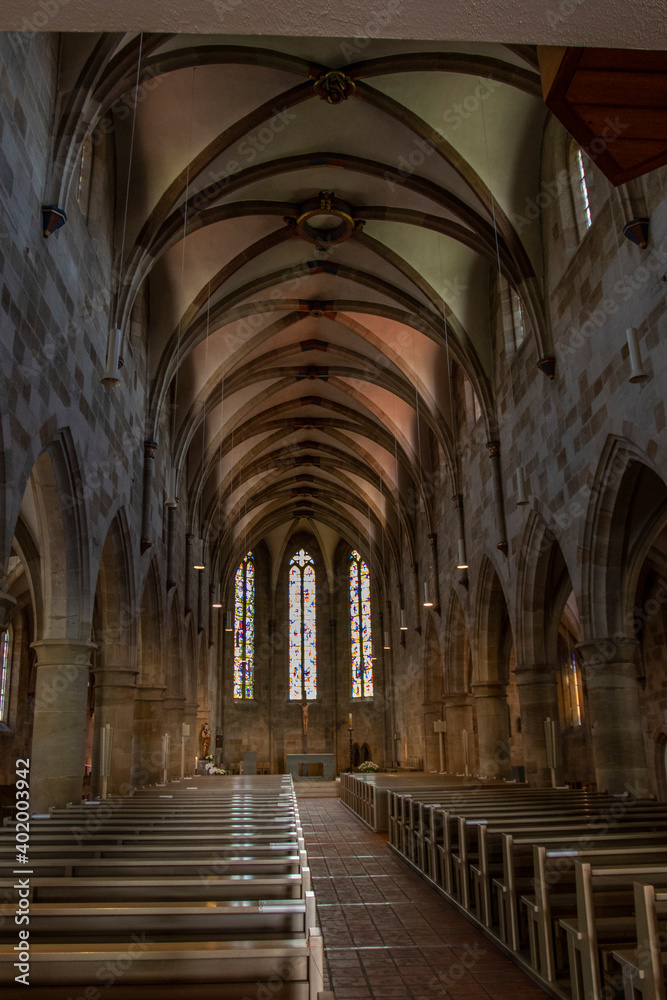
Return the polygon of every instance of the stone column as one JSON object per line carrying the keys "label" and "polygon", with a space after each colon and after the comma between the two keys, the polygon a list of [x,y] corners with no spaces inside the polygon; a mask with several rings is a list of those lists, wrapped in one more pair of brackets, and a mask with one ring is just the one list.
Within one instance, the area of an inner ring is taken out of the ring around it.
{"label": "stone column", "polygon": [[182,735],[182,726],[184,719],[184,713],[185,697],[165,697],[163,701],[163,716],[164,720],[163,731],[170,735],[170,745],[167,766],[167,780],[173,780],[180,779]]}
{"label": "stone column", "polygon": [[164,731],[163,699],[165,686],[137,685],[136,690],[134,712],[134,743],[132,783],[135,787],[159,783],[162,779],[162,764],[161,739]]}
{"label": "stone column", "polygon": [[489,441],[486,446],[489,452],[491,463],[493,487],[496,511],[499,540],[496,547],[505,555],[507,555],[508,549],[507,533],[505,517],[503,493],[503,488],[500,465],[500,445],[499,441]]}
{"label": "stone column", "polygon": [[446,768],[448,772],[456,774],[464,774],[465,768],[462,733],[466,731],[468,736],[470,772],[472,775],[473,737],[473,708],[471,695],[465,693],[445,695],[443,700],[444,714],[447,728],[446,735]]}
{"label": "stone column", "polygon": [[630,638],[618,637],[579,644],[577,648],[583,657],[588,709],[590,716],[593,756],[596,773],[597,790],[612,793],[630,792],[636,796],[648,792],[648,774],[637,675],[638,642]]}
{"label": "stone column", "polygon": [[175,509],[170,507],[167,512],[167,591],[176,585],[174,577],[175,576],[174,563],[175,534],[176,524],[176,513]]}
{"label": "stone column", "polygon": [[417,562],[412,563],[413,583],[416,602],[415,613],[416,624],[415,625],[415,631],[421,635],[421,614],[423,603],[423,591],[420,592],[419,583],[419,566]]}
{"label": "stone column", "polygon": [[190,726],[190,735],[185,738],[185,775],[195,775],[195,757],[199,755],[199,730],[197,726],[197,702],[184,702],[182,722]]}
{"label": "stone column", "polygon": [[547,754],[544,724],[546,717],[556,721],[557,733],[560,729],[557,686],[554,669],[548,665],[541,666],[517,666],[515,672],[520,704],[521,730],[526,782],[535,787],[551,787],[551,773],[547,763]]}
{"label": "stone column", "polygon": [[30,808],[32,813],[43,813],[54,807],[64,807],[69,801],[79,804],[82,798],[87,704],[92,650],[96,648],[94,643],[63,638],[38,640],[32,644],[37,654],[37,673],[30,775]]}
{"label": "stone column", "polygon": [[155,456],[158,446],[156,441],[144,441],[144,471],[140,550],[143,554],[152,544],[150,536],[151,530],[151,517],[153,486],[155,467]]}
{"label": "stone column", "polygon": [[434,606],[433,610],[440,615],[441,611],[440,588],[439,577],[439,565],[437,543],[437,533],[430,533],[428,536],[431,548],[431,559],[433,570],[433,583],[434,591],[433,598]]}
{"label": "stone column", "polygon": [[92,790],[94,795],[100,794],[100,733],[104,726],[110,724],[113,730],[111,769],[107,789],[109,795],[128,795],[132,786],[132,751],[134,727],[134,710],[136,670],[123,665],[105,665],[95,669],[95,730],[93,750]]}
{"label": "stone column", "polygon": [[511,777],[510,756],[510,737],[508,709],[506,695],[507,684],[498,682],[473,684],[478,734],[479,758],[479,774],[491,778]]}

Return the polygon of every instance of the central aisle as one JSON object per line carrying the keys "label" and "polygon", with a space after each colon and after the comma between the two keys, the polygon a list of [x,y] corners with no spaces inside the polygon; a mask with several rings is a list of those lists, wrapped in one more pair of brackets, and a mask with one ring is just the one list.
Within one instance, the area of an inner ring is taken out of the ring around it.
{"label": "central aisle", "polygon": [[424,1000],[440,996],[491,998],[495,1000],[543,1000],[547,995],[433,889],[388,850],[386,835],[371,833],[349,813],[339,799],[307,799],[298,801],[324,939],[325,961],[325,987],[334,990],[336,1000],[395,1000],[401,998]]}

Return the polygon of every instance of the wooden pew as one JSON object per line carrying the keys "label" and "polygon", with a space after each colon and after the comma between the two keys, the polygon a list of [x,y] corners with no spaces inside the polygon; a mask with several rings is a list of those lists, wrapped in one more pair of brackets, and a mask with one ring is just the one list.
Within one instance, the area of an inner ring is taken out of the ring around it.
{"label": "wooden pew", "polygon": [[[55,1000],[81,990],[107,968],[122,967],[120,979],[104,984],[105,999],[182,995],[186,988],[189,1000],[245,997],[263,980],[278,981],[275,1000],[315,1000],[323,987],[323,957],[305,848],[293,791],[288,809],[282,795],[261,796],[262,808],[253,807],[252,783],[244,779],[241,807],[236,792],[221,803],[208,788],[204,797],[178,789],[179,807],[159,794],[144,796],[140,806],[133,800],[108,804],[59,811],[47,820],[32,819],[30,849],[31,916],[30,981],[43,997]],[[0,831],[0,888],[14,886],[14,829]],[[0,947],[0,984],[14,985],[15,932]]]}
{"label": "wooden pew", "polygon": [[625,1000],[666,1000],[667,952],[665,926],[667,919],[667,892],[663,889],[656,890],[654,885],[635,881],[633,888],[637,935],[637,947],[631,950],[627,949],[614,950],[613,955],[622,968]]}
{"label": "wooden pew", "polygon": [[[143,898],[116,902],[105,900],[32,903],[30,907],[30,944],[117,942],[129,943],[134,935],[145,933],[150,940],[183,940],[212,937],[217,940],[262,939],[290,936],[306,936],[309,928],[317,926],[314,892],[310,890],[300,899],[222,900],[208,898],[202,901],[184,900],[147,901]],[[16,926],[8,924],[0,928],[0,942],[16,944]]]}
{"label": "wooden pew", "polygon": [[[573,855],[546,850],[538,845],[534,847],[535,869],[535,895],[521,897],[532,924],[531,940],[536,943],[536,954],[531,951],[531,963],[547,982],[554,982],[556,975],[554,936],[555,925],[560,925],[568,935],[578,933],[580,920],[585,919],[583,926],[590,927],[591,914],[595,912],[594,892],[610,893],[603,901],[609,906],[621,905],[629,900],[632,881],[644,875],[667,873],[667,851],[663,843],[662,847],[633,845],[628,847],[615,847],[578,851]],[[558,876],[557,882],[550,878],[549,861],[559,863],[552,869]],[[562,860],[568,862],[568,867],[563,870]],[[592,977],[590,983],[591,989],[596,979]],[[590,966],[589,956],[584,959]]]}
{"label": "wooden pew", "polygon": [[667,860],[661,866],[642,856],[638,863],[622,867],[614,866],[592,867],[590,862],[577,861],[575,868],[577,909],[575,918],[561,919],[560,924],[566,930],[573,995],[580,998],[589,997],[593,1000],[602,1000],[608,989],[601,980],[600,969],[608,966],[606,959],[617,949],[624,950],[622,945],[635,944],[638,939],[638,928],[635,907],[634,879],[656,880],[667,887]]}
{"label": "wooden pew", "polygon": [[[89,877],[85,874],[65,875],[50,877],[35,876],[30,879],[30,899],[35,902],[104,902],[131,901],[140,898],[145,901],[206,901],[212,898],[219,901],[270,899],[301,899],[311,886],[310,868],[304,866],[300,872],[263,875],[216,875],[204,873],[195,875],[174,875],[167,877],[148,877],[139,872],[133,877],[119,876],[111,869],[108,877]],[[10,894],[18,876],[0,878],[0,891]]]}
{"label": "wooden pew", "polygon": [[[468,853],[461,849],[462,859],[453,854],[453,862],[460,870],[459,881],[463,881],[465,889],[472,883],[478,917],[489,927],[491,922],[491,887],[494,874],[499,874],[503,866],[502,837],[507,833],[512,833],[538,836],[542,827],[556,834],[566,834],[575,824],[580,827],[582,836],[593,835],[600,827],[600,808],[582,810],[575,807],[564,816],[559,810],[555,812],[550,808],[525,809],[517,818],[489,818],[487,822],[476,820],[470,822],[459,820],[461,832],[459,837]],[[667,812],[650,805],[646,807],[634,806],[608,824],[608,836],[625,831],[663,831],[663,838],[667,832]],[[502,921],[504,915],[501,911],[498,918]]]}
{"label": "wooden pew", "polygon": [[[182,851],[157,850],[147,847],[141,854],[137,854],[137,849],[131,847],[129,857],[126,848],[106,849],[101,857],[95,857],[95,848],[86,856],[75,852],[66,857],[56,849],[44,848],[40,857],[30,853],[30,867],[36,875],[47,876],[82,874],[88,877],[106,877],[112,874],[127,877],[144,874],[159,877],[207,873],[230,874],[255,874],[260,875],[296,873],[308,862],[298,852],[256,857],[249,854],[237,857],[213,853],[209,850],[195,853],[193,848],[185,858]],[[15,866],[13,862],[0,862],[0,877],[8,876]]]}
{"label": "wooden pew", "polygon": [[[179,986],[189,997],[191,984],[216,983],[218,997],[225,998],[227,984],[244,985],[245,990],[255,990],[258,981],[269,981],[276,977],[308,986],[301,994],[302,999],[317,1000],[317,993],[322,991],[322,942],[320,930],[312,928],[307,939],[286,938],[269,941],[149,941],[141,937],[129,944],[35,944],[30,947],[30,985],[33,990],[40,988],[40,997],[49,997],[48,989],[53,986],[84,989],[92,983],[105,983],[99,976],[100,970],[121,969],[123,986],[132,987],[143,996],[145,986],[158,984],[168,975],[167,982]],[[16,957],[11,945],[1,945],[0,950],[0,984],[5,988],[13,986],[16,971],[13,964]],[[113,984],[118,977],[111,975],[110,980]]]}
{"label": "wooden pew", "polygon": [[522,894],[530,894],[535,887],[534,847],[538,846],[547,851],[560,863],[569,858],[573,860],[579,852],[612,849],[636,845],[642,847],[663,847],[667,836],[664,830],[651,831],[635,830],[624,832],[617,830],[611,833],[596,833],[587,827],[583,829],[552,830],[539,836],[534,833],[504,831],[500,833],[502,844],[502,874],[492,880],[496,895],[500,940],[517,952],[522,944],[519,931],[519,899]]}

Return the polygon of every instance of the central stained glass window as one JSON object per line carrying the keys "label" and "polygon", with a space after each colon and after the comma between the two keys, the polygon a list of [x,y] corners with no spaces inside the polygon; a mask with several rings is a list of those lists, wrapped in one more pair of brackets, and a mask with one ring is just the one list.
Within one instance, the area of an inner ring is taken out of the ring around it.
{"label": "central stained glass window", "polygon": [[370,583],[370,576],[368,566],[355,549],[350,555],[350,611],[351,633],[351,664],[352,698],[371,698],[373,694],[373,682]]}
{"label": "central stained glass window", "polygon": [[302,548],[290,559],[289,568],[289,698],[294,701],[315,700],[317,696],[316,677],[316,577],[313,557]]}
{"label": "central stained glass window", "polygon": [[252,699],[254,695],[254,647],[255,585],[254,560],[251,552],[248,552],[236,571],[235,578],[234,633],[234,699]]}

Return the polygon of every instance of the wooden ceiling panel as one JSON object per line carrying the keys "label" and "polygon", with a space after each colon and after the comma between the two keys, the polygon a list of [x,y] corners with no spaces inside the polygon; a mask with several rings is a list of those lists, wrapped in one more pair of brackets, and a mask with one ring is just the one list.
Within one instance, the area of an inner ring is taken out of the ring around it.
{"label": "wooden ceiling panel", "polygon": [[597,49],[537,47],[545,102],[549,108],[613,184],[619,185],[667,163],[667,58],[664,52]]}

